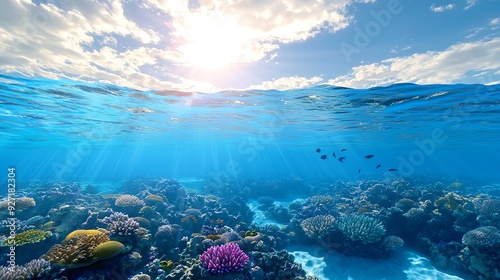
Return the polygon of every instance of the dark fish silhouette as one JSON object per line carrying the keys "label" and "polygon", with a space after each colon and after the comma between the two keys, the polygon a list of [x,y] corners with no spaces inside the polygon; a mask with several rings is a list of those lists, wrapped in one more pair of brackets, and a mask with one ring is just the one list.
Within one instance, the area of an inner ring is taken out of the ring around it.
{"label": "dark fish silhouette", "polygon": [[368,159],[372,158],[375,156],[373,155],[369,154],[371,155],[366,155],[365,158]]}
{"label": "dark fish silhouette", "polygon": [[392,171],[397,171],[397,169],[393,168],[392,168],[387,171],[394,172]]}
{"label": "dark fish silhouette", "polygon": [[327,158],[327,155],[322,155],[320,158],[324,160],[328,159]]}
{"label": "dark fish silhouette", "polygon": [[344,147],[342,150],[341,148],[341,152],[347,151],[346,150]]}
{"label": "dark fish silhouette", "polygon": [[336,157],[336,156],[335,152],[332,154],[335,159]]}
{"label": "dark fish silhouette", "polygon": [[318,147],[316,150],[317,153],[320,153],[321,151],[320,147],[319,149]]}
{"label": "dark fish silhouette", "polygon": [[343,162],[345,159],[345,157],[340,157],[337,159],[341,162]]}
{"label": "dark fish silhouette", "polygon": [[358,169],[358,173],[362,172],[361,171],[361,169]]}
{"label": "dark fish silhouette", "polygon": [[376,169],[380,168],[381,166],[381,164],[378,164],[376,167]]}

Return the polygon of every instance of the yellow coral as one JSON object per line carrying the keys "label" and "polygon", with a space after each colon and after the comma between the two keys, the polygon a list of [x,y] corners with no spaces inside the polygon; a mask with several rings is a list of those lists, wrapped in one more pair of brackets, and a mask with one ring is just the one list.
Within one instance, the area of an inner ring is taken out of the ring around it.
{"label": "yellow coral", "polygon": [[88,230],[78,229],[68,234],[65,239],[67,240],[68,239],[75,237],[75,236],[80,234],[93,235],[97,234],[106,233],[100,230]]}
{"label": "yellow coral", "polygon": [[163,201],[164,201],[162,197],[158,195],[150,194],[151,195],[147,195],[144,199],[145,201],[155,203],[163,203]]}
{"label": "yellow coral", "polygon": [[117,241],[108,241],[100,244],[94,248],[93,253],[93,259],[96,260],[108,259],[113,257],[124,251],[125,246],[121,243]]}
{"label": "yellow coral", "polygon": [[20,246],[31,243],[36,243],[42,241],[51,236],[52,236],[52,233],[48,231],[40,230],[29,230],[24,232],[18,233],[11,237],[7,238],[6,239],[2,241],[1,246]]}
{"label": "yellow coral", "polygon": [[63,266],[67,266],[73,268],[85,266],[89,265],[99,260],[110,258],[120,253],[125,249],[122,243],[115,241],[110,241],[108,234],[99,230],[78,230],[69,234],[68,237],[59,244],[53,245],[44,256],[45,259]]}

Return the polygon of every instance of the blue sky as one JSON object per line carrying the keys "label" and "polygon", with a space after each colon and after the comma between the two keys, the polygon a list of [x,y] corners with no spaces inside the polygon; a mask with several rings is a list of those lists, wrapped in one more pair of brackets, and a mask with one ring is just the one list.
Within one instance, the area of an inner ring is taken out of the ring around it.
{"label": "blue sky", "polygon": [[53,0],[47,1],[3,0],[0,15],[0,72],[15,75],[106,82],[139,89],[168,89],[206,91],[229,89],[287,89],[324,84],[361,88],[407,82],[422,84],[439,83],[476,83],[491,84],[500,82],[500,0],[419,1],[415,0],[336,0],[331,1],[311,0],[254,1],[160,0]]}

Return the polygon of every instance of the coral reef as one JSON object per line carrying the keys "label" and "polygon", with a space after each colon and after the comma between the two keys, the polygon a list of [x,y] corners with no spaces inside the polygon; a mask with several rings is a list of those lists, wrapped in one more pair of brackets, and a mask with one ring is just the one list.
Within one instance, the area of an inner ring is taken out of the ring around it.
{"label": "coral reef", "polygon": [[41,278],[50,274],[52,268],[49,261],[41,259],[35,259],[21,266],[17,265],[10,267],[0,266],[0,279],[5,280],[32,279]]}
{"label": "coral reef", "polygon": [[144,201],[140,200],[137,196],[133,195],[129,195],[125,194],[127,195],[122,195],[117,198],[115,202],[115,205],[119,207],[133,207],[140,206],[140,207],[144,206]]}
{"label": "coral reef", "polygon": [[134,219],[130,218],[126,214],[119,212],[114,212],[109,216],[102,218],[102,222],[107,225],[107,228],[113,236],[114,235],[127,236],[136,235],[140,227],[138,222]]}
{"label": "coral reef", "polygon": [[45,259],[62,266],[67,266],[73,268],[87,266],[99,260],[110,258],[120,253],[124,250],[124,245],[116,241],[110,241],[107,233],[97,230],[79,230],[71,233],[59,244],[54,245],[43,257]]}
{"label": "coral reef", "polygon": [[353,241],[360,241],[365,244],[379,241],[384,234],[386,230],[384,226],[381,222],[374,218],[368,216],[358,215],[350,215],[343,218],[339,224],[339,228],[342,233],[349,239]]}
{"label": "coral reef", "polygon": [[17,232],[14,236],[10,236],[1,242],[1,246],[21,246],[26,244],[35,243],[42,241],[51,236],[53,235],[50,231],[38,230],[32,229],[24,232],[18,233]]}
{"label": "coral reef", "polygon": [[6,200],[0,201],[0,210],[2,211],[8,209],[9,205],[15,206],[16,211],[21,210],[25,210],[31,207],[37,206],[36,205],[35,201],[33,198],[25,197],[20,197],[18,198],[14,198],[10,200]]}
{"label": "coral reef", "polygon": [[314,217],[306,219],[301,223],[301,227],[308,237],[313,238],[321,238],[327,235],[333,231],[336,225],[336,219],[331,215],[319,215]]}
{"label": "coral reef", "polygon": [[240,248],[237,244],[227,244],[223,245],[210,247],[210,248],[202,254],[201,254],[199,258],[203,267],[213,274],[222,274],[234,271],[239,271],[243,270],[248,262],[249,258]]}

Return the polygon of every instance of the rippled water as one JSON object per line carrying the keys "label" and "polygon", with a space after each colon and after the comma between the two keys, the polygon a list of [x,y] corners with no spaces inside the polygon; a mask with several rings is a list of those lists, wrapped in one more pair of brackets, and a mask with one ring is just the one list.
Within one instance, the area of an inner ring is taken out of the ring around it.
{"label": "rippled water", "polygon": [[[500,85],[429,85],[399,84],[368,89],[351,89],[325,85],[304,89],[285,91],[268,90],[228,91],[213,93],[191,93],[163,90],[140,91],[107,84],[77,82],[65,80],[27,79],[0,75],[0,150],[4,166],[17,165],[26,177],[110,179],[136,175],[154,175],[184,177],[272,175],[278,174],[301,177],[326,177],[330,178],[366,176],[379,177],[398,175],[403,176],[418,174],[437,176],[462,176],[486,182],[497,181],[500,156]],[[345,148],[346,160],[342,163],[332,156]],[[368,160],[363,157],[367,154],[375,154],[374,158]],[[390,168],[399,169],[389,173]]]}

